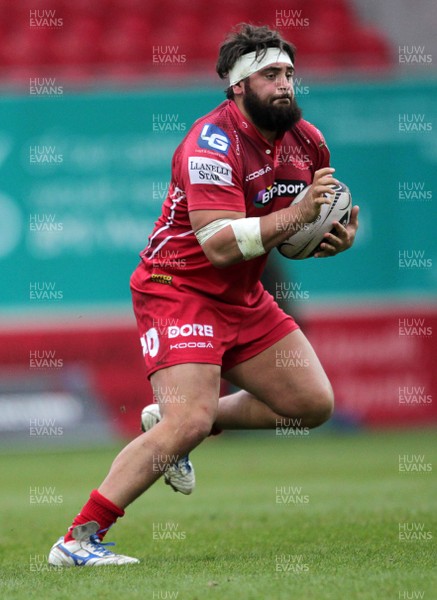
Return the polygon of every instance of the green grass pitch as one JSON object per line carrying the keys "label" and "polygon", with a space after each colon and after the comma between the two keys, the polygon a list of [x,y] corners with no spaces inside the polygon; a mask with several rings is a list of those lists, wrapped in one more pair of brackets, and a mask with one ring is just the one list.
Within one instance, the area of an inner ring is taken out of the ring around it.
{"label": "green grass pitch", "polygon": [[[197,471],[197,488],[190,498],[177,494],[160,481],[128,509],[127,514],[110,532],[108,541],[115,541],[117,551],[141,558],[140,566],[58,570],[47,567],[45,561],[50,545],[61,535],[87,498],[90,490],[99,484],[118,448],[83,451],[4,455],[1,462],[0,511],[0,595],[1,599],[75,600],[95,598],[205,600],[290,600],[347,600],[362,599],[437,598],[436,540],[437,534],[436,494],[437,445],[435,431],[345,434],[311,433],[307,436],[278,437],[275,433],[228,435],[206,441],[191,455]],[[426,470],[399,472],[399,455],[413,457],[414,465],[427,464]]]}

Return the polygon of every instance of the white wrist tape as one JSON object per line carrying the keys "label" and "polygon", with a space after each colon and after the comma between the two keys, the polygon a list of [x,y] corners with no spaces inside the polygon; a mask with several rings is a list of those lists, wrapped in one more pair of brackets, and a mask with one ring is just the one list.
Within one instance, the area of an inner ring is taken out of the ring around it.
{"label": "white wrist tape", "polygon": [[230,86],[234,85],[254,73],[272,64],[281,62],[288,64],[293,67],[293,64],[289,55],[285,52],[278,48],[273,48],[269,47],[262,58],[256,56],[256,51],[250,52],[239,57],[229,72]]}
{"label": "white wrist tape", "polygon": [[262,242],[260,223],[260,217],[251,217],[249,218],[245,218],[233,220],[231,224],[239,249],[243,256],[244,260],[249,260],[266,253],[265,249]]}
{"label": "white wrist tape", "polygon": [[218,219],[209,223],[200,229],[195,233],[197,240],[201,246],[214,235],[225,227],[234,221],[231,219]]}

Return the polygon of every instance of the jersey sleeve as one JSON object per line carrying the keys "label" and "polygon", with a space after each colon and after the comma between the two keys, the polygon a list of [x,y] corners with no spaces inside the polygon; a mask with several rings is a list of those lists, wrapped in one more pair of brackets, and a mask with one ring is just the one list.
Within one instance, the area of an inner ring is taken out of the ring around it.
{"label": "jersey sleeve", "polygon": [[320,130],[314,127],[315,133],[315,141],[317,145],[318,155],[318,165],[315,170],[330,166],[330,152],[325,139],[323,135]]}
{"label": "jersey sleeve", "polygon": [[223,129],[215,124],[203,121],[194,126],[180,147],[180,152],[175,157],[176,163],[173,172],[179,173],[180,186],[186,193],[188,211],[197,210],[226,210],[246,213],[246,208],[242,180],[242,166],[240,158],[233,144],[231,136]]}
{"label": "jersey sleeve", "polygon": [[298,129],[303,139],[308,144],[308,148],[311,155],[314,171],[330,166],[330,152],[323,135],[321,131],[311,123],[303,119],[299,122]]}

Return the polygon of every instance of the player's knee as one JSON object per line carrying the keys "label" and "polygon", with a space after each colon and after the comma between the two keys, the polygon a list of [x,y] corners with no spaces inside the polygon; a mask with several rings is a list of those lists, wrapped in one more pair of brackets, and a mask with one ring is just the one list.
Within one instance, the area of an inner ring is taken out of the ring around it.
{"label": "player's knee", "polygon": [[316,426],[322,424],[330,419],[333,413],[334,409],[334,394],[331,386],[329,385],[320,395],[316,404],[316,415],[315,413],[316,421]]}
{"label": "player's knee", "polygon": [[327,421],[332,415],[334,407],[334,395],[331,385],[328,383],[327,385],[319,388],[307,396],[304,406],[305,419],[308,427],[316,427],[321,425]]}
{"label": "player's knee", "polygon": [[172,419],[172,428],[176,436],[184,446],[187,446],[193,448],[202,441],[209,435],[213,425],[214,417],[208,410],[197,409],[196,411],[190,411],[176,419]]}
{"label": "player's knee", "polygon": [[334,403],[334,397],[331,385],[327,381],[326,385],[322,385],[304,390],[298,395],[295,390],[289,394],[289,403],[279,411],[284,417],[293,418],[299,421],[301,426],[313,428],[321,425],[329,419],[333,413]]}
{"label": "player's knee", "polygon": [[189,422],[185,432],[186,438],[190,439],[195,444],[199,443],[205,439],[210,434],[213,424],[213,418],[211,418],[206,414],[204,415],[198,415],[191,419]]}

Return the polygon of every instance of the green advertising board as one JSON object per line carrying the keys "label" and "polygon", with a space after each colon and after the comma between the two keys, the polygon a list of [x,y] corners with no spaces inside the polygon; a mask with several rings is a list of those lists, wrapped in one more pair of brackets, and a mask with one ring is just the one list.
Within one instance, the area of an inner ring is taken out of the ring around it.
{"label": "green advertising board", "polygon": [[[166,195],[172,154],[194,120],[212,109],[225,97],[220,89],[163,89],[122,92],[67,93],[41,96],[9,96],[0,98],[0,247],[1,305],[3,314],[59,312],[80,306],[85,310],[103,307],[130,310],[129,279]],[[330,299],[340,303],[355,298],[431,297],[435,294],[437,253],[434,241],[435,190],[434,177],[437,162],[436,105],[437,82],[399,82],[296,86],[296,91],[305,116],[324,132],[338,177],[350,186],[355,202],[361,205],[361,226],[355,249],[331,260],[290,261],[275,255],[286,279],[297,280],[314,300]],[[410,268],[402,264],[402,256],[420,258],[426,267]]]}

